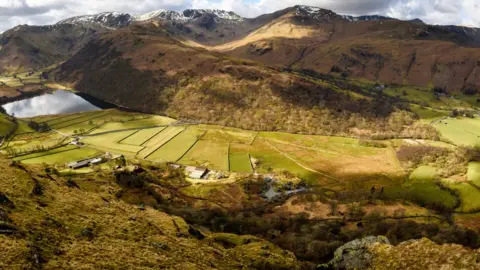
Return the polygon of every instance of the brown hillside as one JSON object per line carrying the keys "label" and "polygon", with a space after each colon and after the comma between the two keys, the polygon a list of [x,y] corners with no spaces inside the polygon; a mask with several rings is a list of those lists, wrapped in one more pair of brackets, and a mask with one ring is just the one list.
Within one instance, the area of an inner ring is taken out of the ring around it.
{"label": "brown hillside", "polygon": [[472,87],[480,88],[478,64],[480,57],[478,38],[471,29],[464,29],[465,34],[457,27],[443,27],[389,19],[365,21],[350,21],[330,11],[322,10],[315,13],[306,13],[300,8],[295,8],[272,20],[243,38],[215,46],[198,45],[209,50],[223,52],[236,57],[249,59],[272,65],[297,69],[309,69],[321,73],[344,73],[354,77],[364,78],[389,84],[406,84],[422,86],[436,86],[453,90],[459,90]]}
{"label": "brown hillside", "polygon": [[[331,134],[354,134],[360,130],[366,135],[394,136],[399,133],[405,132],[414,121],[414,115],[397,107],[395,100],[376,92],[362,92],[356,93],[342,89],[356,89],[341,81],[337,85],[287,74],[250,62],[232,59],[203,49],[190,47],[174,39],[161,27],[151,24],[136,25],[109,33],[90,43],[57,69],[55,76],[58,81],[69,84],[79,90],[116,104],[146,112],[163,113],[176,118],[197,120],[206,123],[212,123],[261,130],[285,130],[296,132]],[[417,136],[428,137],[435,136],[429,128],[419,128]]]}
{"label": "brown hillside", "polygon": [[18,26],[0,35],[0,73],[6,72],[10,73],[43,68],[67,59],[81,48],[93,38],[97,33],[106,31],[106,28],[95,26],[91,26],[67,24],[44,26]]}

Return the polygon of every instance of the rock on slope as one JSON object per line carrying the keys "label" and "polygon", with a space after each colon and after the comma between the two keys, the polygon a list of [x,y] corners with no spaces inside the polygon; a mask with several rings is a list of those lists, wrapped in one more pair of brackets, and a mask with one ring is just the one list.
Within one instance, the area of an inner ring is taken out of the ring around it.
{"label": "rock on slope", "polygon": [[475,251],[458,245],[449,244],[439,245],[426,238],[418,240],[412,240],[401,243],[396,246],[392,246],[386,237],[380,236],[376,237],[372,236],[361,239],[357,239],[342,246],[335,251],[335,256],[330,263],[324,265],[320,265],[318,269],[326,269],[330,268],[339,269],[380,269],[391,270],[416,269],[420,270],[429,269],[443,269],[447,270],[460,269],[480,269],[480,250]]}
{"label": "rock on slope", "polygon": [[128,204],[118,199],[114,194],[121,189],[110,174],[91,177],[76,177],[72,180],[49,174],[42,168],[25,168],[20,165],[9,166],[10,162],[0,156],[0,238],[0,269],[177,269],[222,269],[270,267],[272,269],[298,269],[298,263],[294,255],[256,237],[227,234],[202,234],[188,225],[183,219],[148,207],[144,208]]}

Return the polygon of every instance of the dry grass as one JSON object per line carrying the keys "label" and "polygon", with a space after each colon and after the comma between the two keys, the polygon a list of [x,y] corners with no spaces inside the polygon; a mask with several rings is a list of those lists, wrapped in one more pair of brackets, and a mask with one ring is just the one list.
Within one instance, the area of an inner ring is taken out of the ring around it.
{"label": "dry grass", "polygon": [[[232,249],[227,250],[214,239],[215,235],[207,236],[206,240],[198,240],[189,234],[188,227],[184,220],[153,209],[148,207],[144,210],[117,199],[114,195],[120,188],[110,176],[97,175],[87,176],[76,176],[72,179],[78,184],[79,188],[71,188],[66,185],[66,179],[52,175],[51,179],[33,167],[28,168],[30,173],[8,166],[8,161],[0,156],[0,190],[16,205],[9,215],[13,223],[22,233],[14,236],[0,235],[0,245],[5,248],[0,249],[0,268],[17,269],[40,267],[47,269],[154,269],[163,268],[186,269],[230,269],[241,264],[244,268],[253,260],[261,260],[281,264],[285,268],[296,269],[296,257],[277,248],[270,250],[268,256],[261,252],[261,245],[244,247],[243,242]],[[31,194],[35,184],[33,177],[43,189],[43,194]],[[256,239],[260,243],[267,244],[263,240]],[[39,263],[35,262],[35,255],[39,259]],[[91,235],[84,231],[90,231]]]}

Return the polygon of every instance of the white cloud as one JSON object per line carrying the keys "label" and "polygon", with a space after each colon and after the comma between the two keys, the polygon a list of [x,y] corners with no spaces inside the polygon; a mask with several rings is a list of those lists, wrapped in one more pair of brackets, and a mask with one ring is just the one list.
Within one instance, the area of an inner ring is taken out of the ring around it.
{"label": "white cloud", "polygon": [[333,10],[339,13],[356,15],[367,14],[376,14],[385,15],[402,19],[408,19],[419,18],[431,24],[454,24],[471,25],[480,27],[480,19],[477,15],[480,11],[480,5],[477,0],[84,0],[80,1],[76,0],[0,0],[0,32],[21,24],[51,24],[66,18],[79,15],[92,14],[107,11],[116,11],[134,14],[149,12],[158,9],[170,9],[180,11],[187,8],[211,8],[231,10],[245,17],[253,17],[288,7],[300,4],[317,6]]}

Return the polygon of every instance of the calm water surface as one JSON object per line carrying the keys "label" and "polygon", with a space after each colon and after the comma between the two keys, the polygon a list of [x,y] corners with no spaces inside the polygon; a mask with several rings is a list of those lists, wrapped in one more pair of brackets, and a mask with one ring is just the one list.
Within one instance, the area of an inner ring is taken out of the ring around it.
{"label": "calm water surface", "polygon": [[39,96],[14,102],[6,104],[2,106],[7,112],[9,114],[20,118],[33,117],[43,115],[47,115],[69,113],[75,113],[80,112],[100,110],[100,108],[92,104],[83,98],[71,92],[62,90],[58,90],[51,94],[46,94]]}

